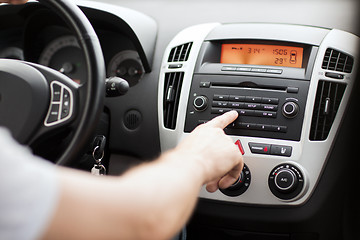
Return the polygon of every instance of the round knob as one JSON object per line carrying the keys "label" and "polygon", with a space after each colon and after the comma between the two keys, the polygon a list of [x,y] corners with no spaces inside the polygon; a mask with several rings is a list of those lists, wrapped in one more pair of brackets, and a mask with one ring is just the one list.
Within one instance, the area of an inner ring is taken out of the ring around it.
{"label": "round knob", "polygon": [[242,194],[249,188],[251,180],[251,174],[249,169],[245,163],[244,166],[239,178],[238,179],[238,180],[229,187],[225,189],[220,189],[221,192],[226,195],[229,196],[235,197],[240,195]]}
{"label": "round knob", "polygon": [[284,116],[288,118],[292,118],[296,116],[297,115],[299,111],[299,107],[297,103],[293,102],[286,102],[283,106],[282,108],[282,112]]}
{"label": "round knob", "polygon": [[281,199],[286,200],[294,199],[299,196],[303,189],[304,185],[304,176],[300,169],[294,165],[288,163],[284,163],[275,167],[271,172],[268,179],[268,184],[271,191],[275,196]]}
{"label": "round knob", "polygon": [[208,102],[208,101],[207,97],[203,96],[197,96],[194,100],[193,104],[196,110],[199,111],[203,111],[207,108]]}
{"label": "round knob", "polygon": [[242,171],[238,179],[228,188],[229,190],[234,189],[241,188],[244,184],[245,176],[243,171]]}
{"label": "round knob", "polygon": [[281,169],[276,175],[274,181],[275,179],[275,186],[276,186],[278,191],[285,192],[289,192],[293,191],[296,187],[298,183],[298,181],[295,173],[290,169]]}

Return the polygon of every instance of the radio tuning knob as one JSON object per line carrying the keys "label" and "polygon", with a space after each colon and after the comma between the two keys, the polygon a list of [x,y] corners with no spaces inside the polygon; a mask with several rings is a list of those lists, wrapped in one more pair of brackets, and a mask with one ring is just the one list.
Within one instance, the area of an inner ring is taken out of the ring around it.
{"label": "radio tuning knob", "polygon": [[299,107],[297,103],[290,101],[288,102],[287,102],[283,105],[282,110],[283,115],[287,118],[293,118],[297,115],[299,111]]}
{"label": "radio tuning knob", "polygon": [[203,111],[207,108],[208,104],[208,100],[207,97],[203,96],[198,96],[196,97],[195,98],[193,104],[194,108],[198,111]]}

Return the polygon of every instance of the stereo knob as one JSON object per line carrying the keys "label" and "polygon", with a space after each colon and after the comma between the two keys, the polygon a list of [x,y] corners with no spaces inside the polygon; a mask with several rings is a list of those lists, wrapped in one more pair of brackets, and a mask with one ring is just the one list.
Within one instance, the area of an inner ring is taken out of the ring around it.
{"label": "stereo knob", "polygon": [[208,100],[207,97],[203,96],[198,96],[196,97],[195,98],[193,104],[194,108],[198,111],[203,111],[207,108],[208,104]]}
{"label": "stereo knob", "polygon": [[283,105],[282,110],[283,115],[288,118],[293,118],[297,115],[299,111],[299,107],[297,103],[293,102],[289,101],[291,102],[287,102]]}

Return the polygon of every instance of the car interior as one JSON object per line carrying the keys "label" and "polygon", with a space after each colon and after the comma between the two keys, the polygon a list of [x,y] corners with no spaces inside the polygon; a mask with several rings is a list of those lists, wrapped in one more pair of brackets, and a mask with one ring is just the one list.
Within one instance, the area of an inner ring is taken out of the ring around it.
{"label": "car interior", "polygon": [[359,127],[360,80],[358,74],[360,55],[360,2],[356,0],[300,0],[294,1],[272,0],[220,0],[103,0],[71,1],[39,0],[20,5],[0,4],[0,125],[8,128],[19,143],[29,146],[34,153],[56,164],[98,174],[120,175],[133,166],[151,161],[167,150],[172,149],[196,127],[227,111],[236,110],[240,116],[223,130],[242,151],[245,164],[240,177],[231,187],[210,193],[203,188],[200,192],[196,209],[178,239],[305,240],[360,239],[360,204],[357,197],[360,181],[357,176],[360,166],[357,154]]}

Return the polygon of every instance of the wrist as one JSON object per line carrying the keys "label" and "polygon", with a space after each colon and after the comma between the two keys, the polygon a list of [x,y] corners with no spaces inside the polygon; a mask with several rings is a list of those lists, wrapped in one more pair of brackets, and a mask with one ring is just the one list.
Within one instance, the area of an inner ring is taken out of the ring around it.
{"label": "wrist", "polygon": [[206,167],[203,163],[201,156],[195,155],[188,152],[178,147],[169,151],[164,154],[163,155],[162,159],[170,164],[173,169],[177,169],[177,171],[184,171],[189,178],[193,178],[193,182],[198,183],[200,187],[208,181],[206,171]]}

